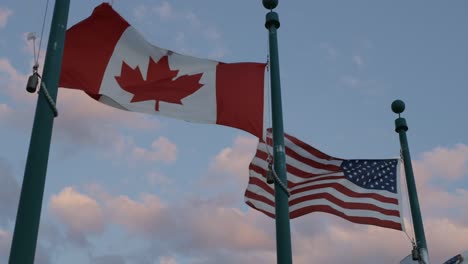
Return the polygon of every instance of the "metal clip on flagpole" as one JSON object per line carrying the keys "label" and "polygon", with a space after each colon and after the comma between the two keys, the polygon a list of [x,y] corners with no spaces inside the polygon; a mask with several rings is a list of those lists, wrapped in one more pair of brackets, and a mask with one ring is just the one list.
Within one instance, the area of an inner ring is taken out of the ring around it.
{"label": "metal clip on flagpole", "polygon": [[284,193],[289,197],[290,197],[290,193],[288,189],[287,190],[287,185],[281,180],[275,170],[271,168],[271,165],[269,165],[269,171],[266,173],[270,174],[271,172],[272,176],[267,176],[267,183],[271,184],[277,182]]}
{"label": "metal clip on flagpole", "polygon": [[273,184],[276,182],[278,182],[282,190],[286,193],[289,198],[291,195],[288,189],[286,184],[280,179],[276,172],[273,168],[273,164],[271,158],[271,156],[268,156],[267,163],[268,161],[268,168],[266,176],[267,183],[269,184]]}
{"label": "metal clip on flagpole", "polygon": [[56,107],[56,104],[50,95],[46,87],[45,83],[41,81],[41,87],[40,92],[41,90],[44,94],[49,105],[54,113],[54,117],[57,117],[58,115],[58,111]]}
{"label": "metal clip on flagpole", "polygon": [[408,127],[405,119],[399,116],[405,110],[405,105],[403,101],[399,100],[395,100],[392,104],[391,107],[394,113],[398,114],[398,117],[395,121],[395,130],[399,135],[401,149],[401,153],[403,157],[407,186],[411,212],[416,240],[416,250],[413,254],[413,258],[417,258],[418,262],[422,264],[429,264],[428,248],[427,247],[423,224],[418,198],[411,160],[406,133]]}
{"label": "metal clip on flagpole", "polygon": [[43,92],[48,103],[54,114],[54,118],[58,116],[58,112],[55,101],[53,100],[48,91],[44,82],[43,82],[41,77],[38,72],[38,66],[40,66],[36,63],[33,67],[33,73],[28,79],[26,90],[31,93],[33,93],[37,90],[38,80],[41,79],[41,87],[40,91],[42,91]]}
{"label": "metal clip on flagpole", "polygon": [[278,49],[277,30],[280,26],[279,18],[277,13],[272,10],[278,6],[278,0],[262,0],[263,6],[270,11],[266,15],[266,19],[265,26],[269,32],[270,75],[271,81],[272,118],[273,132],[273,142],[274,174],[277,174],[277,180],[275,180],[275,202],[276,236],[277,260],[277,264],[292,264],[291,236],[290,232],[289,209],[289,201],[287,192],[277,191],[282,188],[280,183],[287,183],[284,144],[284,135],[282,111],[281,92]]}

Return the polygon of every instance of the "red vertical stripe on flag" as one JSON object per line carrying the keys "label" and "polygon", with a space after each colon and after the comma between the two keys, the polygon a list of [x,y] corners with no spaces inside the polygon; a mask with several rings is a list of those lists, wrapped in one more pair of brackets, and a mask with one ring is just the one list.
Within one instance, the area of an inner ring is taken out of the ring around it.
{"label": "red vertical stripe on flag", "polygon": [[103,3],[95,9],[91,16],[67,30],[61,72],[61,76],[59,86],[64,87],[83,90],[89,94],[98,94],[106,67],[117,43],[123,33],[130,25],[116,12],[112,8],[108,3]]}
{"label": "red vertical stripe on flag", "polygon": [[264,90],[264,73],[266,64],[258,63],[232,63],[228,64],[222,63],[218,63],[216,71],[216,86],[217,108],[217,124],[238,128],[247,131],[260,138],[263,134]]}

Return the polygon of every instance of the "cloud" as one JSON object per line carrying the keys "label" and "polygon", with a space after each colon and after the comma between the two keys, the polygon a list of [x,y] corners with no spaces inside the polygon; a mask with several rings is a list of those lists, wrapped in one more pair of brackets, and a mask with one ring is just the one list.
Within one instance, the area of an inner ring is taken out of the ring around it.
{"label": "cloud", "polygon": [[10,166],[5,159],[0,158],[0,221],[0,225],[5,225],[10,222],[14,222],[17,210],[18,203],[19,199],[20,187],[17,181],[14,177]]}
{"label": "cloud", "polygon": [[82,144],[106,147],[112,146],[118,141],[122,141],[122,134],[117,131],[117,126],[129,128],[133,130],[156,130],[160,125],[157,120],[151,119],[140,113],[129,112],[110,107],[94,100],[81,91],[68,89],[59,89],[58,106],[60,116],[57,120],[57,134],[62,138]]}
{"label": "cloud", "polygon": [[155,14],[162,20],[166,20],[173,19],[175,18],[175,14],[172,7],[170,3],[166,1],[163,2],[159,4],[155,4],[150,6],[141,4],[137,6],[133,9],[133,16],[139,20],[143,20],[152,15]]}
{"label": "cloud", "polygon": [[[448,181],[461,180],[463,176],[468,176],[467,172],[461,172],[459,164],[465,159],[464,147],[459,144],[451,148],[444,148],[438,147],[421,155],[422,158],[414,161],[415,174],[418,185],[419,200],[421,204],[429,250],[432,262],[440,263],[452,256],[466,249],[468,230],[468,212],[464,209],[468,207],[468,190],[462,185],[454,191],[450,191],[438,182],[431,181],[435,179]],[[332,216],[321,216],[319,214],[305,216],[298,220],[303,223],[294,226],[298,229],[293,234],[294,248],[295,263],[397,263],[410,253],[411,247],[404,233],[371,226],[354,225]],[[315,229],[314,225],[324,230],[313,230],[312,235],[308,234],[310,228]],[[412,227],[407,220],[408,233],[412,234]],[[454,159],[455,169],[453,168],[449,159]],[[340,253],[336,254],[333,250],[340,248]],[[438,169],[434,169],[435,164]],[[322,221],[317,221],[318,217]],[[304,224],[305,220],[309,224]]]}
{"label": "cloud", "polygon": [[120,225],[133,234],[139,235],[143,238],[151,240],[155,237],[166,237],[164,244],[175,250],[197,255],[201,252],[224,250],[240,250],[249,251],[263,249],[270,249],[274,246],[270,235],[255,226],[255,217],[251,212],[245,213],[235,208],[217,207],[208,206],[204,204],[197,204],[185,203],[181,206],[175,206],[169,207],[163,204],[157,196],[144,194],[140,201],[133,200],[126,196],[114,197],[107,200],[107,208],[110,218],[116,223]]}
{"label": "cloud", "polygon": [[364,64],[364,60],[363,60],[362,56],[358,55],[353,55],[352,60],[355,65],[359,67],[362,67]]}
{"label": "cloud", "polygon": [[[102,230],[102,221],[97,222],[96,220],[108,219],[106,224],[116,224],[134,236],[138,236],[142,239],[155,243],[161,248],[166,248],[170,251],[176,251],[189,256],[202,256],[209,252],[238,251],[253,252],[257,250],[271,250],[274,246],[273,235],[262,228],[257,227],[259,214],[249,209],[246,213],[236,208],[217,206],[213,206],[214,203],[195,200],[183,199],[180,204],[175,203],[167,204],[156,195],[142,193],[138,200],[124,195],[113,196],[97,185],[89,189],[90,194],[79,193],[69,186],[51,198],[49,206],[55,214],[68,229],[91,233]],[[166,261],[173,261],[169,257]],[[162,237],[166,238],[164,240],[158,239]],[[71,218],[75,217],[76,222]]]}
{"label": "cloud", "polygon": [[468,174],[468,145],[462,144],[457,144],[454,148],[450,149],[445,147],[438,147],[429,152],[422,153],[422,159],[423,164],[427,169],[431,176],[437,177],[441,177],[448,180],[455,180],[460,179]]}
{"label": "cloud", "polygon": [[177,264],[177,262],[175,258],[171,257],[168,257],[164,256],[159,258],[159,264]]}
{"label": "cloud", "polygon": [[164,174],[160,172],[157,171],[153,171],[147,174],[147,176],[148,181],[151,185],[156,186],[154,185],[163,186],[168,185],[173,183],[173,181]]}
{"label": "cloud", "polygon": [[103,255],[105,256],[100,256],[92,257],[91,259],[91,263],[96,264],[125,264],[126,262],[124,257],[116,255]]}
{"label": "cloud", "polygon": [[350,74],[346,74],[341,77],[340,82],[344,85],[352,88],[361,93],[372,96],[381,95],[385,92],[384,87],[378,83],[376,81],[363,78],[362,77]]}
{"label": "cloud", "polygon": [[22,80],[24,79],[24,75],[21,75],[14,67],[8,59],[4,58],[0,58],[0,72],[6,73],[11,79],[16,80]]}
{"label": "cloud", "polygon": [[10,250],[12,237],[11,234],[10,234],[4,230],[0,229],[0,260],[5,259],[5,260],[8,259]]}
{"label": "cloud", "polygon": [[[19,184],[13,175],[10,164],[4,159],[0,158],[0,232],[0,263],[6,263],[9,256],[12,237],[11,233],[6,230],[2,229],[2,226],[9,227],[14,224],[17,211],[20,192],[20,188]],[[48,252],[44,247],[42,242],[52,237],[39,235],[39,239],[36,252],[35,263],[42,264],[46,264],[50,263],[50,257]],[[41,224],[40,233],[44,234],[44,224]]]}
{"label": "cloud", "polygon": [[197,28],[201,27],[202,24],[200,20],[197,15],[190,11],[189,11],[185,14],[185,18],[190,24],[191,25]]}
{"label": "cloud", "polygon": [[3,76],[0,79],[0,83],[3,87],[2,92],[16,101],[24,102],[25,101],[32,101],[30,97],[25,94],[26,83],[28,76],[19,72],[11,63],[8,59],[4,58],[0,58],[0,76]]}
{"label": "cloud", "polygon": [[[192,11],[183,11],[174,9],[172,5],[167,0],[159,4],[145,5],[139,5],[133,9],[133,16],[139,21],[148,21],[149,17],[157,16],[162,22],[166,22],[170,21],[173,28],[176,33],[175,39],[175,45],[179,52],[197,56],[198,51],[193,49],[193,41],[199,41],[201,36],[205,41],[203,46],[207,48],[204,55],[214,59],[219,59],[229,54],[229,50],[226,46],[223,40],[222,35],[216,28],[215,26],[202,22],[200,18]],[[214,46],[211,47],[206,45],[206,43]],[[190,45],[186,46],[188,42]]]}
{"label": "cloud", "polygon": [[239,136],[235,138],[233,146],[225,148],[215,157],[213,163],[212,161],[211,167],[214,171],[221,172],[226,172],[231,174],[244,180],[248,175],[248,167],[255,153],[258,141],[258,138],[243,136]]}
{"label": "cloud", "polygon": [[248,167],[255,153],[258,139],[254,137],[244,136],[237,136],[231,146],[223,148],[211,161],[209,166],[208,173],[202,176],[198,181],[199,189],[209,188],[211,191],[205,194],[210,197],[217,197],[217,206],[237,206],[241,203],[243,203],[243,197],[242,195],[248,182]]}
{"label": "cloud", "polygon": [[450,148],[446,147],[437,147],[430,151],[425,152],[421,154],[419,159],[413,161],[414,173],[416,181],[418,194],[421,206],[422,215],[434,219],[438,219],[448,217],[452,221],[465,227],[468,227],[468,210],[464,210],[468,207],[468,190],[465,182],[468,175],[468,160],[467,145],[463,144],[458,144]]}
{"label": "cloud", "polygon": [[358,77],[350,75],[346,75],[342,77],[342,79],[343,83],[349,86],[354,88],[362,84],[362,82]]}
{"label": "cloud", "polygon": [[404,234],[396,231],[390,231],[380,228],[374,227],[370,227],[363,230],[359,229],[355,230],[336,225],[328,227],[328,231],[313,237],[303,236],[299,233],[295,233],[296,237],[294,240],[294,253],[295,263],[303,264],[310,263],[371,263],[397,263],[404,257],[403,252],[406,247],[410,250],[411,246],[409,241],[404,242]]}
{"label": "cloud", "polygon": [[1,8],[0,6],[0,28],[2,28],[6,27],[8,19],[13,13],[10,9],[6,8]]}
{"label": "cloud", "polygon": [[126,228],[130,231],[139,234],[157,233],[160,228],[161,224],[171,224],[167,220],[167,215],[164,210],[165,206],[157,196],[146,194],[141,195],[141,201],[136,201],[131,199],[127,196],[119,196],[115,197],[109,196],[103,202],[105,203],[106,211],[112,221]]}
{"label": "cloud", "polygon": [[[5,230],[0,229],[0,263],[7,263],[9,258],[11,246],[12,236],[10,233]],[[49,264],[51,263],[49,254],[48,253],[45,249],[40,242],[39,242],[36,249],[35,260],[34,264],[35,263],[40,264]]]}
{"label": "cloud", "polygon": [[256,216],[252,210],[246,212],[242,212],[236,208],[220,207],[216,208],[200,206],[188,211],[188,217],[189,221],[185,222],[191,227],[191,236],[193,240],[190,246],[192,248],[197,247],[206,250],[214,249],[236,251],[242,251],[246,252],[260,250],[270,250],[274,248],[273,236],[265,231],[257,227],[255,222]]}
{"label": "cloud", "polygon": [[6,104],[0,104],[0,120],[4,119],[10,116],[12,112],[12,109]]}
{"label": "cloud", "polygon": [[168,139],[164,137],[160,137],[156,140],[151,143],[151,149],[147,149],[139,147],[134,147],[132,152],[133,158],[138,160],[157,161],[161,161],[167,163],[174,163],[177,158],[177,146],[172,142]]}
{"label": "cloud", "polygon": [[[109,194],[97,185],[89,190],[89,196],[97,202],[108,222],[117,225],[129,234],[150,244],[140,255],[155,256],[171,256],[171,252],[177,252],[177,256],[194,263],[274,263],[276,258],[274,221],[253,209],[239,210],[239,204],[228,206],[218,203],[223,194],[206,199],[187,199],[183,197],[178,200],[164,201],[157,195],[142,193],[137,199],[127,196]],[[322,213],[313,213],[291,221],[292,239],[294,262],[299,264],[314,263],[397,263],[411,252],[411,243],[403,232],[371,226],[353,224],[335,216]],[[463,215],[468,207],[468,191],[463,184],[453,192],[441,185],[432,181],[433,179],[444,180],[448,179],[451,183],[461,181],[468,175],[462,171],[463,176],[458,176],[459,170],[453,170],[448,164],[447,168],[452,174],[441,171],[435,174],[431,168],[441,160],[449,158],[462,161],[465,154],[462,144],[451,147],[438,147],[421,155],[421,159],[415,160],[415,171],[418,176],[427,180],[418,182],[428,244],[432,262],[439,263],[464,250],[468,244],[468,220]],[[249,160],[246,155],[252,155],[257,142],[247,137],[237,137],[232,146],[224,149],[214,158],[211,169],[237,175]],[[177,263],[175,258],[166,258],[155,258],[156,263]],[[411,236],[410,221],[406,218],[407,230]],[[230,190],[239,196],[243,194]],[[127,255],[126,260],[133,259]]]}
{"label": "cloud", "polygon": [[[69,153],[75,153],[77,146],[99,148],[109,153],[122,153],[134,147],[133,138],[124,136],[119,130],[124,129],[139,131],[157,130],[161,125],[158,120],[143,114],[124,111],[116,109],[95,101],[81,91],[68,89],[59,89],[57,103],[59,114],[55,121],[53,136],[66,145],[71,145]],[[17,70],[8,59],[0,58],[0,76],[6,76],[0,79],[0,84],[6,88],[0,91],[12,100],[9,104],[0,103],[0,119],[6,124],[22,131],[29,129],[31,124],[37,95],[28,94],[25,89],[28,76]]]}
{"label": "cloud", "polygon": [[72,237],[82,241],[87,234],[98,234],[104,232],[104,223],[103,212],[101,207],[96,200],[86,195],[80,193],[72,187],[66,187],[59,193],[51,197],[49,204],[49,208],[52,214],[63,224],[67,227],[69,232]]}
{"label": "cloud", "polygon": [[172,7],[166,0],[159,5],[154,6],[153,9],[158,15],[161,19],[169,19],[173,17],[174,15]]}
{"label": "cloud", "polygon": [[328,43],[324,42],[322,42],[321,44],[320,42],[320,47],[325,50],[325,51],[327,55],[330,59],[335,59],[338,55],[338,51]]}

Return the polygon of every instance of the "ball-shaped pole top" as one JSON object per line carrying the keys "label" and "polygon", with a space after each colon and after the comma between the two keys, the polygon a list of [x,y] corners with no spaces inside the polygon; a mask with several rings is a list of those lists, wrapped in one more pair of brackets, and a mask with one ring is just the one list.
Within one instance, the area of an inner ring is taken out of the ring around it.
{"label": "ball-shaped pole top", "polygon": [[405,103],[401,100],[395,100],[391,105],[392,111],[397,114],[398,114],[402,113],[405,109]]}
{"label": "ball-shaped pole top", "polygon": [[271,10],[277,7],[278,3],[278,0],[262,0],[263,4],[263,6],[267,9]]}

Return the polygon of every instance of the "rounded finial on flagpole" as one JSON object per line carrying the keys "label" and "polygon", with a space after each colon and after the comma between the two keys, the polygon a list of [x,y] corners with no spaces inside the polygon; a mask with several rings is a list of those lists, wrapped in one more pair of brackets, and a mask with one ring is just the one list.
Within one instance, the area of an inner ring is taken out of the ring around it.
{"label": "rounded finial on flagpole", "polygon": [[401,100],[395,100],[391,105],[392,111],[397,114],[398,114],[402,113],[405,109],[405,103]]}
{"label": "rounded finial on flagpole", "polygon": [[278,3],[278,0],[264,0],[262,1],[265,8],[271,10],[277,7]]}

